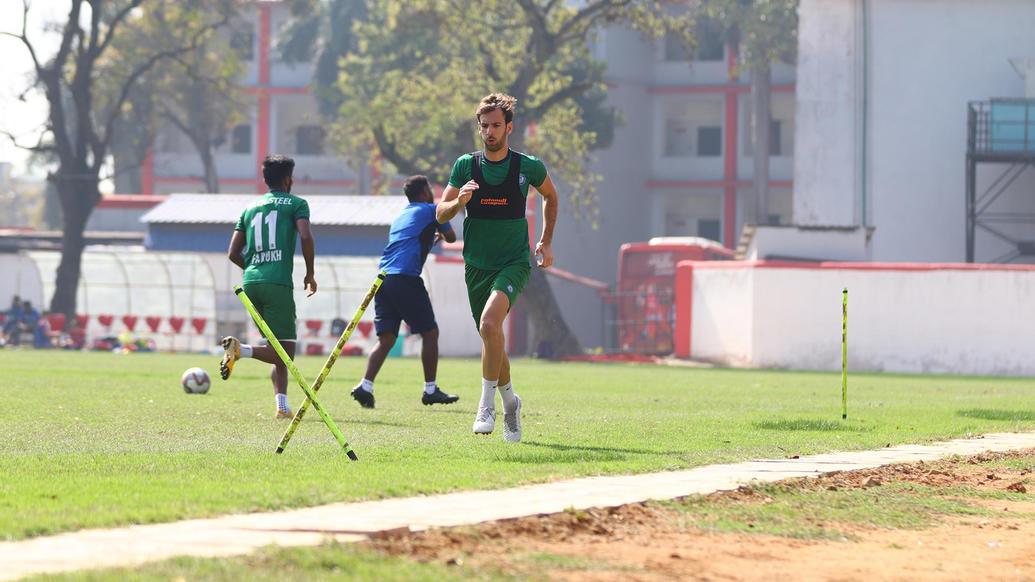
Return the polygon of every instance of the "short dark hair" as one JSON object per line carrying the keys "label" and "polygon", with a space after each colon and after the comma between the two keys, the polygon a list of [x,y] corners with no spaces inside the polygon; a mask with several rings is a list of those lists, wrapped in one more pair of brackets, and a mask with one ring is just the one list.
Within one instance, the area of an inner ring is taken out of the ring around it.
{"label": "short dark hair", "polygon": [[424,191],[430,185],[427,177],[423,175],[416,175],[408,177],[403,186],[404,193],[409,201],[412,202],[416,201]]}
{"label": "short dark hair", "polygon": [[269,155],[263,160],[262,167],[263,178],[267,186],[271,188],[279,187],[283,185],[286,178],[292,176],[295,163],[293,159],[287,156],[286,155]]}
{"label": "short dark hair", "polygon": [[480,121],[481,115],[492,111],[498,109],[503,112],[505,123],[509,123],[513,120],[514,110],[517,99],[504,93],[494,93],[484,97],[480,102],[476,114],[476,120]]}

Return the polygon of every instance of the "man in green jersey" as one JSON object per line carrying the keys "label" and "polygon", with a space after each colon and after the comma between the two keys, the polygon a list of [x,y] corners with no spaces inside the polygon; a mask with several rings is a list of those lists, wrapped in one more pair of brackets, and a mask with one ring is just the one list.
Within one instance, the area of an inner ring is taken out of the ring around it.
{"label": "man in green jersey", "polygon": [[558,210],[557,192],[543,162],[535,157],[508,148],[508,138],[513,130],[514,97],[499,92],[483,97],[476,111],[476,119],[484,150],[466,154],[456,160],[436,213],[438,222],[443,223],[451,219],[464,207],[466,215],[463,226],[465,277],[472,314],[483,341],[482,356],[482,394],[473,428],[475,434],[490,434],[495,427],[495,396],[498,387],[504,411],[504,441],[519,442],[521,438],[521,400],[513,391],[510,364],[506,354],[503,321],[528,279],[530,268],[528,223],[525,215],[526,201],[530,184],[543,198],[543,230],[535,250],[538,268],[548,268],[553,262],[551,243]]}
{"label": "man in green jersey", "polygon": [[[296,347],[296,317],[292,278],[296,239],[300,239],[306,270],[303,285],[311,297],[318,288],[314,276],[314,241],[310,226],[308,202],[290,193],[293,182],[294,159],[281,155],[271,155],[264,159],[262,167],[264,181],[271,191],[251,202],[241,215],[235,227],[228,251],[228,260],[243,269],[243,289],[288,355],[293,359]],[[243,345],[236,337],[228,336],[221,341],[224,352],[220,365],[220,375],[225,381],[230,376],[235,362],[242,357],[250,357],[272,364],[271,374],[277,405],[276,418],[293,418],[287,399],[288,369],[271,345]]]}

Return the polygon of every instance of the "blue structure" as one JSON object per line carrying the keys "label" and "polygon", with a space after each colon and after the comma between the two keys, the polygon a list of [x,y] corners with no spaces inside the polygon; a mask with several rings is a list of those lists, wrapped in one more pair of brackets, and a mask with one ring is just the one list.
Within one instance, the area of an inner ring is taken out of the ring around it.
{"label": "blue structure", "polygon": [[993,152],[1017,152],[1024,151],[1031,152],[1035,151],[1035,100],[1021,99],[991,99],[990,104],[990,114],[991,118],[989,143]]}

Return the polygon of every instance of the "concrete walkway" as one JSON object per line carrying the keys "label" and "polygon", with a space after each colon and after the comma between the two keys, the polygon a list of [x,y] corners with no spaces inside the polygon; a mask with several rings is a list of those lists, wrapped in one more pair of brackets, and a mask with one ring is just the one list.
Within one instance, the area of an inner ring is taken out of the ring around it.
{"label": "concrete walkway", "polygon": [[594,477],[494,491],[482,491],[354,503],[340,503],[289,511],[228,516],[161,524],[87,530],[0,544],[0,580],[10,580],[34,574],[133,565],[184,555],[213,557],[245,554],[267,545],[291,546],[316,545],[330,539],[346,542],[362,540],[372,533],[403,528],[412,530],[465,525],[517,517],[560,512],[570,508],[610,507],[653,499],[659,500],[732,489],[751,481],[766,482],[881,466],[895,463],[936,460],[953,455],[971,455],[989,451],[1003,451],[1035,447],[1035,433],[1000,433],[924,446],[904,445],[872,451],[822,454],[792,459],[763,460],[701,467],[691,470],[630,476]]}

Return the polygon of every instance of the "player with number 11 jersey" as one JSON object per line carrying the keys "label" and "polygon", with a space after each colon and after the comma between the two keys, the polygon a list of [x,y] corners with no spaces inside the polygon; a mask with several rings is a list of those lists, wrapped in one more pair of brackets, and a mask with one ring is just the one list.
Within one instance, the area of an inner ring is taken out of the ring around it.
{"label": "player with number 11 jersey", "polygon": [[242,213],[234,229],[246,234],[246,243],[244,251],[245,266],[243,277],[243,284],[264,283],[277,284],[292,287],[293,263],[298,233],[296,221],[303,218],[308,219],[310,212],[307,201],[289,193],[273,190],[252,202]]}

